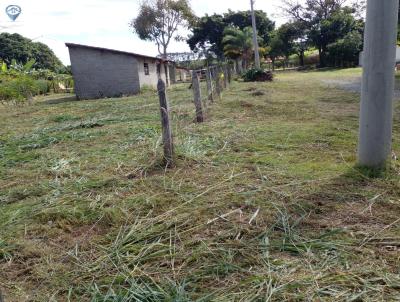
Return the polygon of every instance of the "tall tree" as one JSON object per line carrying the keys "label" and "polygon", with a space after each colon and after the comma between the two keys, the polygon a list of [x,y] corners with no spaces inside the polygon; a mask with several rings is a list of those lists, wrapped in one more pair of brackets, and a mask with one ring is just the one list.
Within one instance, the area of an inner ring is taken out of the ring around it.
{"label": "tall tree", "polygon": [[343,38],[338,40],[334,43],[328,45],[328,59],[331,65],[338,67],[344,67],[353,66],[358,63],[359,58],[359,54],[362,50],[363,44],[363,39],[361,34],[357,31],[353,31],[349,33]]}
{"label": "tall tree", "polygon": [[0,33],[0,59],[1,59],[8,64],[12,64],[11,63],[14,58],[18,62],[24,64],[28,62],[29,60],[34,59],[36,63],[35,63],[33,67],[39,69],[48,69],[54,71],[60,71],[64,69],[64,66],[51,49],[46,45],[42,43],[38,42],[33,42],[29,39],[18,34]]}
{"label": "tall tree", "polygon": [[289,22],[282,25],[272,33],[268,49],[269,49],[268,54],[274,64],[276,58],[281,56],[287,59],[291,55],[297,53],[300,59],[300,64],[303,66],[304,53],[307,48],[307,45],[303,43],[305,32],[303,26],[298,22]]}
{"label": "tall tree", "polygon": [[224,34],[224,29],[228,26],[223,16],[216,14],[210,15],[212,16],[207,15],[203,16],[196,21],[194,25],[191,29],[192,33],[187,42],[189,46],[192,51],[201,52],[209,52],[214,54],[218,57],[223,57],[223,44],[222,42]]}
{"label": "tall tree", "polygon": [[134,31],[141,39],[155,42],[158,48],[159,53],[163,58],[167,58],[168,48],[173,38],[176,40],[184,40],[178,33],[179,28],[187,28],[190,22],[195,18],[188,0],[147,0],[141,4],[138,16],[131,21],[130,25]]}
{"label": "tall tree", "polygon": [[[215,14],[210,16],[206,15],[198,20],[191,29],[192,33],[187,41],[192,51],[202,51],[206,50],[214,54],[219,57],[223,57],[224,53],[224,47],[222,42],[224,35],[224,31],[226,27],[235,27],[242,30],[252,26],[251,15],[251,11],[237,11],[239,12],[229,11],[223,15]],[[262,38],[262,42],[265,44],[269,41],[270,35],[276,24],[268,18],[265,12],[257,10],[255,12],[258,35]]]}
{"label": "tall tree", "polygon": [[271,36],[268,48],[268,55],[272,61],[272,68],[274,71],[275,67],[275,62],[277,57],[283,56],[284,50],[283,52],[284,44],[283,46],[284,42],[279,34],[278,30],[274,30],[271,34]]}
{"label": "tall tree", "polygon": [[[258,34],[262,39],[265,44],[268,43],[270,36],[271,32],[275,29],[275,22],[269,19],[265,11],[259,10],[255,10],[256,24]],[[229,25],[238,27],[241,29],[252,26],[251,11],[241,11],[235,12],[229,10],[228,13],[224,14],[224,19],[226,24]]]}
{"label": "tall tree", "polygon": [[227,27],[224,32],[223,44],[224,46],[224,52],[225,56],[230,58],[235,59],[241,58],[243,63],[242,68],[247,69],[249,61],[251,60],[253,53],[253,31],[251,27],[247,27],[242,30],[238,28],[232,27]]}
{"label": "tall tree", "polygon": [[299,4],[299,1],[289,0],[283,0],[284,4],[284,11],[296,21],[302,23],[305,27],[309,29],[308,36],[310,42],[318,49],[320,57],[320,63],[321,67],[326,66],[326,58],[328,45],[343,37],[353,30],[351,26],[355,24],[355,16],[359,15],[359,12],[360,6],[356,5],[350,5],[349,0],[306,0],[304,4]]}
{"label": "tall tree", "polygon": [[[193,21],[194,16],[188,0],[147,0],[141,4],[138,16],[132,20],[130,25],[134,31],[141,39],[155,42],[158,48],[158,52],[166,61],[168,52],[168,47],[173,39],[180,41],[185,40],[178,33],[179,28],[187,28],[189,24]],[[164,64],[167,86],[169,81],[168,76],[168,66]]]}
{"label": "tall tree", "polygon": [[289,22],[288,25],[291,29],[291,33],[292,33],[291,37],[292,41],[293,52],[296,53],[299,58],[299,60],[300,66],[304,67],[304,61],[305,53],[310,46],[310,42],[307,39],[308,29],[303,26],[305,25],[300,22],[294,21],[296,22]]}

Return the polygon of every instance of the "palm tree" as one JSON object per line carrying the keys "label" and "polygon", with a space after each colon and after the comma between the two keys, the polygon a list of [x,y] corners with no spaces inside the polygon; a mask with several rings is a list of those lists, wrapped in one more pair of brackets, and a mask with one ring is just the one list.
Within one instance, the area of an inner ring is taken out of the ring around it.
{"label": "palm tree", "polygon": [[249,61],[250,61],[253,55],[253,32],[251,27],[247,27],[242,30],[238,28],[234,27],[227,27],[224,31],[223,46],[224,44],[224,53],[227,57],[238,60],[239,58],[242,59],[242,68],[247,69]]}

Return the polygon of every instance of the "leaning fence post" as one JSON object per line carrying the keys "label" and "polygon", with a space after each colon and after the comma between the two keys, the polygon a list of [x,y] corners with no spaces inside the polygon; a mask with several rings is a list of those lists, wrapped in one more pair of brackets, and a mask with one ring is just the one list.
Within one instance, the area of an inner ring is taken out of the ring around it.
{"label": "leaning fence post", "polygon": [[200,83],[198,75],[196,71],[193,71],[192,74],[192,85],[194,97],[194,101],[196,109],[196,119],[198,123],[202,123],[204,121],[202,105],[201,94],[200,87]]}
{"label": "leaning fence post", "polygon": [[164,156],[165,164],[169,167],[174,165],[173,159],[174,155],[174,149],[171,129],[169,115],[169,107],[167,98],[166,93],[166,86],[165,82],[159,78],[157,86],[159,98],[160,106],[161,119],[162,129],[162,136],[163,142]]}
{"label": "leaning fence post", "polygon": [[207,90],[208,94],[208,99],[209,101],[213,101],[213,92],[212,81],[211,72],[210,68],[207,68],[206,71]]}

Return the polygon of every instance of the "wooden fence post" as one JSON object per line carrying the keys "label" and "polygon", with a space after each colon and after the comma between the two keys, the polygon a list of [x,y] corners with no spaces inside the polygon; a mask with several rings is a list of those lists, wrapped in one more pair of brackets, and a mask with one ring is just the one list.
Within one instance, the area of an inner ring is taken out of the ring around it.
{"label": "wooden fence post", "polygon": [[222,68],[222,72],[224,77],[224,88],[227,89],[228,87],[228,78],[227,67],[225,64]]}
{"label": "wooden fence post", "polygon": [[218,67],[218,76],[220,84],[220,89],[221,93],[223,91],[225,87],[224,86],[223,71],[222,67]]}
{"label": "wooden fence post", "polygon": [[232,78],[232,69],[230,63],[227,67],[228,83],[231,84]]}
{"label": "wooden fence post", "polygon": [[210,68],[207,68],[206,73],[207,88],[208,96],[208,100],[212,102],[213,102],[214,98],[213,96],[213,92],[212,77]]}
{"label": "wooden fence post", "polygon": [[174,164],[173,156],[174,158],[174,150],[172,134],[170,123],[169,114],[169,107],[167,98],[166,93],[166,85],[164,81],[160,78],[157,86],[159,98],[160,106],[161,119],[162,129],[162,134],[164,154],[164,160],[167,167],[172,167]]}
{"label": "wooden fence post", "polygon": [[204,120],[203,113],[201,96],[200,83],[198,75],[196,71],[192,71],[192,86],[194,97],[194,101],[196,109],[196,119],[198,123],[202,123]]}
{"label": "wooden fence post", "polygon": [[214,70],[215,81],[216,85],[216,92],[219,98],[220,100],[221,98],[221,92],[222,92],[220,73],[219,67],[216,67]]}

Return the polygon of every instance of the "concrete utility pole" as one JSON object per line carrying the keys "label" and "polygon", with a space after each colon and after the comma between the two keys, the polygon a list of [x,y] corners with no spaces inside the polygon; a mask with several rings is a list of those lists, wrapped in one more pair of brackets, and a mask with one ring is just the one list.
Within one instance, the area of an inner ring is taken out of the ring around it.
{"label": "concrete utility pole", "polygon": [[254,7],[254,0],[250,0],[251,6],[252,21],[253,33],[253,40],[255,56],[255,62],[256,68],[260,68],[261,67],[260,63],[259,48],[257,36],[256,20],[255,16]]}
{"label": "concrete utility pole", "polygon": [[384,168],[387,161],[391,155],[393,112],[394,82],[394,74],[395,66],[398,13],[399,0],[367,0],[367,12],[364,43],[362,91],[361,100],[359,146],[359,164],[371,168]]}

